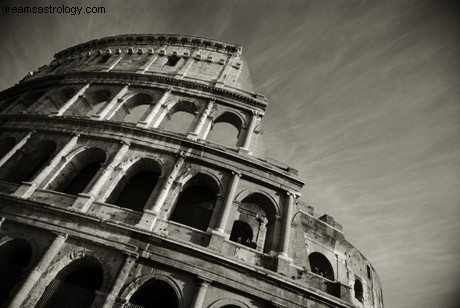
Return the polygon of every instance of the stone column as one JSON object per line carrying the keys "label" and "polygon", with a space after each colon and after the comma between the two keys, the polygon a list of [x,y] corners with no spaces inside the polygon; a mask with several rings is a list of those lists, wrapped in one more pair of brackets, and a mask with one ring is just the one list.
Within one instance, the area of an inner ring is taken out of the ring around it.
{"label": "stone column", "polygon": [[31,182],[23,182],[20,188],[16,191],[14,195],[24,197],[22,198],[27,198],[33,194],[37,187],[39,187],[42,183],[62,160],[62,156],[63,157],[70,153],[78,142],[79,134],[75,134],[63,148],[58,152],[47,166],[36,176],[35,176]]}
{"label": "stone column", "polygon": [[208,288],[210,284],[210,281],[205,279],[206,278],[198,277],[200,279],[200,283],[195,294],[195,297],[193,302],[191,306],[189,307],[194,308],[202,308],[203,304],[206,294]]}
{"label": "stone column", "polygon": [[126,254],[124,261],[121,267],[113,284],[112,288],[105,301],[103,308],[109,308],[113,307],[116,299],[119,293],[122,288],[125,281],[136,261],[138,257],[137,255]]}
{"label": "stone column", "polygon": [[228,217],[230,213],[238,184],[241,176],[241,173],[235,172],[232,171],[232,176],[229,184],[228,189],[224,203],[223,211],[222,211],[218,226],[216,230],[217,231],[221,233],[225,233],[225,228],[227,224]]}
{"label": "stone column", "polygon": [[280,250],[279,255],[288,258],[289,248],[289,240],[291,228],[291,222],[293,209],[294,205],[294,201],[297,196],[296,194],[291,192],[287,192],[288,197],[285,209],[283,224],[282,232],[281,237],[281,242],[279,252]]}
{"label": "stone column", "polygon": [[122,145],[109,165],[103,170],[101,174],[92,187],[89,192],[85,193],[79,193],[77,199],[73,205],[73,207],[83,212],[87,210],[91,203],[95,198],[95,197],[100,191],[104,184],[105,184],[112,174],[114,169],[123,159],[130,146],[130,143],[125,141],[121,141]]}
{"label": "stone column", "polygon": [[10,303],[9,308],[18,308],[22,307],[22,304],[36,283],[40,278],[45,269],[49,266],[49,264],[55,257],[64,243],[67,237],[67,234],[57,233],[59,232],[54,232],[56,236],[50,246],[41,259],[35,267],[30,273],[22,285],[18,290]]}
{"label": "stone column", "polygon": [[61,116],[83,95],[90,86],[90,83],[88,83],[85,85],[71,98],[61,107],[59,111],[52,113],[58,116]]}
{"label": "stone column", "polygon": [[250,150],[249,149],[251,145],[252,135],[253,137],[254,130],[258,121],[261,116],[261,113],[257,111],[253,110],[253,114],[251,118],[251,120],[246,136],[243,147],[240,148],[241,151],[250,154]]}
{"label": "stone column", "polygon": [[1,229],[3,222],[6,220],[5,217],[0,216],[0,229]]}
{"label": "stone column", "polygon": [[172,90],[170,87],[169,89],[165,91],[165,92],[161,98],[155,105],[151,112],[149,113],[145,119],[138,122],[137,126],[140,127],[147,128],[151,127],[156,128],[160,124],[158,120],[154,122],[154,119],[159,113],[165,103],[169,98],[171,94]]}
{"label": "stone column", "polygon": [[116,94],[104,108],[101,112],[95,115],[92,115],[91,118],[99,119],[104,120],[108,119],[108,117],[106,117],[109,113],[115,106],[117,103],[121,105],[124,101],[120,98],[127,92],[129,88],[129,84],[127,84]]}
{"label": "stone column", "polygon": [[196,125],[193,131],[188,133],[188,138],[190,139],[197,140],[200,133],[204,125],[206,120],[210,114],[214,105],[214,101],[210,100],[212,101],[209,101],[206,107],[200,116]]}
{"label": "stone column", "polygon": [[4,165],[16,152],[17,151],[25,145],[28,140],[32,135],[34,132],[35,131],[31,131],[25,136],[7,153],[0,159],[0,167]]}
{"label": "stone column", "polygon": [[184,153],[181,153],[174,166],[171,172],[164,182],[160,192],[153,203],[153,207],[144,210],[144,214],[140,222],[137,226],[142,228],[146,228],[149,230],[153,230],[153,226],[167,197],[173,184],[177,177],[185,161],[186,157]]}

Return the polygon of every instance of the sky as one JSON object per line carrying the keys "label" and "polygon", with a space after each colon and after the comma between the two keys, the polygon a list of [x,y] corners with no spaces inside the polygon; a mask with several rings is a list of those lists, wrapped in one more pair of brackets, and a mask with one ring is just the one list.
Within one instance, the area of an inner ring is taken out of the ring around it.
{"label": "sky", "polygon": [[1,69],[0,90],[13,85],[30,71],[50,62],[54,53],[63,49],[95,38],[126,33],[174,33],[196,35],[242,44],[256,92],[266,95],[269,105],[262,124],[268,155],[297,169],[306,181],[302,199],[314,207],[318,214],[328,213],[343,225],[346,238],[366,256],[376,269],[382,281],[385,308],[453,308],[459,306],[460,297],[460,57],[459,8],[455,1],[401,0],[377,1],[333,0],[288,0],[278,1],[210,0],[112,1],[92,0],[80,1],[0,0],[1,5],[32,5],[105,6],[106,13],[75,16],[63,14],[32,15],[0,14]]}

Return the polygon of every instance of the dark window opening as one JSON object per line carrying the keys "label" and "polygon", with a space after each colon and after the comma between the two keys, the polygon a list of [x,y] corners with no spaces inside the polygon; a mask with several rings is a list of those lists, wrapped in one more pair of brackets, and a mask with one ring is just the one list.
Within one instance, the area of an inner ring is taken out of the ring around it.
{"label": "dark window opening", "polygon": [[146,283],[137,290],[130,299],[129,302],[131,306],[128,303],[128,307],[145,308],[156,308],[160,307],[165,308],[178,308],[178,301],[176,293],[173,288],[165,282],[156,280],[154,281]]}
{"label": "dark window opening", "polygon": [[111,56],[110,54],[104,54],[100,56],[98,62],[98,64],[103,64],[107,62]]}
{"label": "dark window opening", "polygon": [[169,56],[166,63],[164,64],[168,66],[174,67],[180,59],[180,57],[177,57],[179,56],[172,54],[174,55]]}
{"label": "dark window opening", "polygon": [[180,195],[177,203],[171,216],[170,220],[204,231],[208,230],[207,229],[217,197],[216,194],[206,187],[199,185],[194,185],[185,189]]}
{"label": "dark window opening", "polygon": [[25,150],[18,150],[0,169],[0,180],[21,184],[22,181],[30,181],[38,173],[51,158],[57,147],[55,142],[47,140],[48,141],[42,141],[37,144],[33,144],[26,147]]}
{"label": "dark window opening", "polygon": [[230,241],[236,242],[248,247],[255,248],[256,248],[257,243],[253,242],[253,231],[249,224],[245,222],[238,220],[234,222],[231,232],[230,237]]}
{"label": "dark window opening", "polygon": [[363,288],[362,284],[360,280],[356,279],[355,281],[354,288],[355,298],[359,300],[361,302],[363,302]]}
{"label": "dark window opening", "polygon": [[28,242],[21,239],[13,239],[0,246],[0,305],[5,303],[10,295],[10,293],[21,280],[25,278],[28,272],[27,268],[31,260],[32,250]]}
{"label": "dark window opening", "polygon": [[96,161],[84,167],[76,177],[72,181],[62,192],[68,194],[76,195],[84,191],[86,187],[96,174],[99,170],[103,161]]}
{"label": "dark window opening", "polygon": [[322,276],[330,280],[334,280],[334,274],[333,269],[329,261],[325,256],[320,253],[316,252],[314,252],[309,255],[309,259],[311,270],[314,273]]}
{"label": "dark window opening", "polygon": [[137,211],[143,211],[144,207],[148,200],[156,184],[157,184],[159,175],[154,172],[147,171],[139,173],[131,177],[115,201],[114,204],[118,206],[128,208]]}
{"label": "dark window opening", "polygon": [[48,286],[36,306],[42,308],[59,308],[63,307],[82,308],[89,308],[94,300],[96,294],[95,291],[101,288],[103,280],[103,273],[101,267],[96,265],[86,264],[85,260],[78,260],[64,268],[52,282]]}
{"label": "dark window opening", "polygon": [[371,278],[371,270],[369,265],[367,265],[367,276],[370,280]]}

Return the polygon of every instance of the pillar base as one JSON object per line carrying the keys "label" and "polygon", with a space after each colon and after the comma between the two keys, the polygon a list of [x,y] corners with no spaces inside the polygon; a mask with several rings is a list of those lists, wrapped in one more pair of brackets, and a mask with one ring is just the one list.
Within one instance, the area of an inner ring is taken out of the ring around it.
{"label": "pillar base", "polygon": [[38,185],[32,182],[22,182],[21,186],[19,187],[13,195],[19,197],[23,198],[27,198],[31,196],[35,191]]}
{"label": "pillar base", "polygon": [[292,259],[285,254],[279,254],[278,257],[278,261],[277,272],[283,275],[288,276],[288,275],[290,271],[290,266],[292,262]]}
{"label": "pillar base", "polygon": [[252,152],[245,148],[241,147],[238,148],[238,153],[246,155],[252,155]]}
{"label": "pillar base", "polygon": [[141,219],[136,225],[136,227],[142,229],[150,231],[153,231],[153,229],[157,219],[157,214],[151,211],[144,211],[144,212]]}
{"label": "pillar base", "polygon": [[229,238],[229,235],[221,231],[217,230],[212,230],[211,233],[211,238],[208,247],[209,248],[216,251],[221,251],[223,246],[224,241]]}
{"label": "pillar base", "polygon": [[88,210],[94,199],[93,196],[88,195],[81,193],[79,193],[77,198],[71,207],[81,212],[85,212]]}
{"label": "pillar base", "polygon": [[148,123],[144,121],[139,121],[136,123],[136,127],[144,128],[148,128]]}
{"label": "pillar base", "polygon": [[187,138],[192,140],[197,141],[198,139],[198,134],[194,132],[190,132],[187,134]]}

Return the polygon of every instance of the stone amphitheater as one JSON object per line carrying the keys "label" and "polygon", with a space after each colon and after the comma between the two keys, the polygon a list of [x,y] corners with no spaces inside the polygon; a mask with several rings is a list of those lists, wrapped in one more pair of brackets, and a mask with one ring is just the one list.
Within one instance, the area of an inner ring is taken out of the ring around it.
{"label": "stone amphitheater", "polygon": [[121,35],[94,40],[58,52],[50,64],[43,66],[0,94],[0,307],[151,307],[166,308],[383,307],[381,284],[376,272],[367,259],[345,239],[341,225],[329,215],[317,215],[312,207],[300,200],[300,191],[305,184],[296,170],[265,155],[261,124],[267,105],[267,99],[254,91],[240,45],[200,37],[160,34],[156,35]]}

